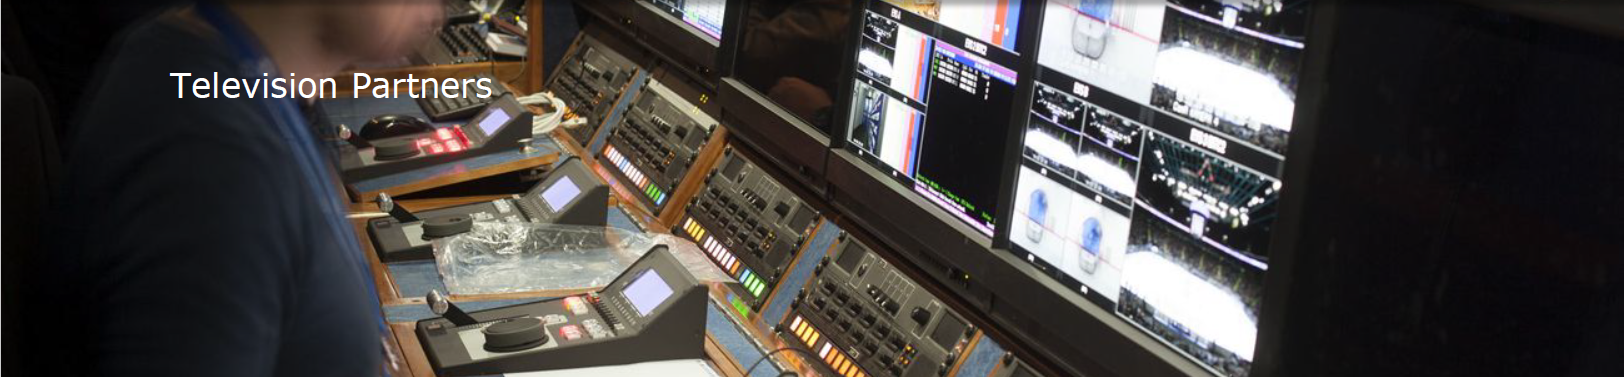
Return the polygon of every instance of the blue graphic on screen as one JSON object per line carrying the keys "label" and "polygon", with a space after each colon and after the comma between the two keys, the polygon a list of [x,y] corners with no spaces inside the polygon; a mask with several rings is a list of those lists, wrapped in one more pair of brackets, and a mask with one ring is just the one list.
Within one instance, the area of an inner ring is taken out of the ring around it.
{"label": "blue graphic on screen", "polygon": [[1080,0],[1077,9],[1081,13],[1102,21],[1110,21],[1113,0]]}
{"label": "blue graphic on screen", "polygon": [[1028,216],[1035,222],[1040,225],[1044,225],[1044,220],[1046,216],[1048,207],[1047,192],[1040,190],[1035,190],[1031,196],[1029,205]]}
{"label": "blue graphic on screen", "polygon": [[1083,250],[1095,255],[1100,255],[1100,247],[1104,234],[1099,220],[1094,217],[1089,217],[1084,221],[1081,241]]}

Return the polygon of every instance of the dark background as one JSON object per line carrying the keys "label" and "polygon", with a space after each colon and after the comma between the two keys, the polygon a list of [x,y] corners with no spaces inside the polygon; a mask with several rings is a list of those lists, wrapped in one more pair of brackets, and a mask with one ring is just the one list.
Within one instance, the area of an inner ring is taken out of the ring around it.
{"label": "dark background", "polygon": [[1624,40],[1469,6],[1445,3],[1341,2],[1322,88],[1325,94],[1310,152],[1289,155],[1287,178],[1307,185],[1287,188],[1286,196],[1299,196],[1302,213],[1293,219],[1299,238],[1275,245],[1294,249],[1295,260],[1279,325],[1278,376],[1535,376],[1624,375],[1624,283],[1624,147],[1624,114],[1619,85],[1624,82]]}

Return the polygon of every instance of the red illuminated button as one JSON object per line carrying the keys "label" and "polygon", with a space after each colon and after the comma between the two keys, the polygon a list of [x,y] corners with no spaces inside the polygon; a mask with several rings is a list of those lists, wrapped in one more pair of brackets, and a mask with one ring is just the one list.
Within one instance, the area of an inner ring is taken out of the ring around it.
{"label": "red illuminated button", "polygon": [[417,139],[416,144],[420,147],[426,146],[434,143],[434,140],[429,138],[419,138],[421,139]]}
{"label": "red illuminated button", "polygon": [[436,133],[437,137],[441,140],[451,140],[454,136],[451,130],[443,128],[437,130]]}
{"label": "red illuminated button", "polygon": [[581,338],[583,334],[578,325],[567,325],[559,328],[559,335],[563,337],[566,340],[575,340]]}
{"label": "red illuminated button", "polygon": [[442,145],[438,144],[430,144],[429,147],[429,152],[432,154],[437,154],[444,153],[445,149]]}

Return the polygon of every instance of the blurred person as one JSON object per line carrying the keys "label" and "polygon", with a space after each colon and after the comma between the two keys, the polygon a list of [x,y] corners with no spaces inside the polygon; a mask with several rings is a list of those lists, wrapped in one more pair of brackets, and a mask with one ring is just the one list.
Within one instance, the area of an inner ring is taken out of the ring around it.
{"label": "blurred person", "polygon": [[67,176],[53,220],[57,247],[48,252],[43,290],[52,290],[52,302],[38,304],[38,310],[55,314],[49,327],[8,323],[10,329],[29,326],[39,343],[25,352],[39,357],[31,359],[37,375],[196,376],[373,376],[385,372],[389,339],[366,260],[345,217],[340,182],[305,115],[306,98],[177,98],[177,73],[191,73],[185,81],[212,76],[246,78],[279,77],[326,78],[357,62],[403,55],[430,38],[444,18],[439,0],[245,0],[203,2],[181,6],[132,25],[113,43],[78,111],[83,114],[73,131]]}

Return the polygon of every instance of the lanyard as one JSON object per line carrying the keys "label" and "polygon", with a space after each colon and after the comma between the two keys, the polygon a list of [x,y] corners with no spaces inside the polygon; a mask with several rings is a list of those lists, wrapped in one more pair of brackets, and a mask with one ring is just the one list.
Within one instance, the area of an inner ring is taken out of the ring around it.
{"label": "lanyard", "polygon": [[[377,290],[359,245],[359,240],[344,224],[345,213],[338,201],[339,194],[333,190],[336,184],[326,162],[317,150],[314,136],[292,98],[266,98],[260,101],[272,116],[275,127],[290,147],[301,171],[306,188],[320,203],[326,228],[339,243],[340,251],[350,255],[350,260],[358,272],[366,291],[378,302]],[[260,46],[244,31],[240,21],[227,13],[222,6],[211,1],[200,1],[195,8],[199,15],[220,33],[239,60],[241,73],[251,77],[254,72],[273,72],[277,70],[272,61],[262,53]],[[388,329],[380,308],[377,316],[380,335],[387,335]]]}

